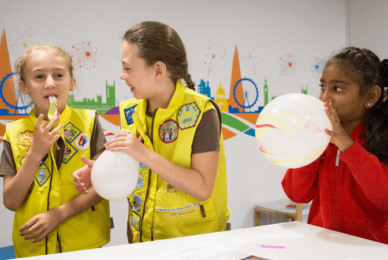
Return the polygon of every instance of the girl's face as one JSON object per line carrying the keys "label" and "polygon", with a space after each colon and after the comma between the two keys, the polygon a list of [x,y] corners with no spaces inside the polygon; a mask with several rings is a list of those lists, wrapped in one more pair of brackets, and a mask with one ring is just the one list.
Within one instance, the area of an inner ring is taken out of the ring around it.
{"label": "girl's face", "polygon": [[122,71],[120,79],[124,80],[129,87],[130,87],[131,91],[136,99],[144,99],[151,98],[158,95],[156,94],[157,88],[152,87],[155,85],[154,79],[155,77],[155,69],[151,66],[147,66],[145,62],[137,55],[138,48],[136,44],[131,44],[126,41],[123,41],[121,49]]}
{"label": "girl's face", "polygon": [[33,100],[35,104],[35,110],[36,116],[43,114],[46,121],[50,104],[48,96],[56,96],[58,111],[60,113],[64,110],[68,96],[68,93],[76,88],[76,83],[75,79],[71,77],[67,68],[64,58],[56,53],[55,51],[49,50],[37,50],[32,52],[29,56],[25,72],[25,82],[20,82],[19,86],[22,93],[30,96]]}
{"label": "girl's face", "polygon": [[367,102],[366,95],[362,96],[360,92],[360,86],[342,69],[341,65],[336,62],[325,67],[322,74],[321,83],[321,90],[319,99],[325,102],[332,102],[332,106],[337,112],[342,126],[353,125],[357,126],[363,119]]}

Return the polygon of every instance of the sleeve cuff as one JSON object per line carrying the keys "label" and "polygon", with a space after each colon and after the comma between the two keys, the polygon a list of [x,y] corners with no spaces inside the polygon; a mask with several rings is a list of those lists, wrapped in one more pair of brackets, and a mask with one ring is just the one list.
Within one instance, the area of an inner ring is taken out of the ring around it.
{"label": "sleeve cuff", "polygon": [[353,172],[357,170],[369,160],[372,155],[371,153],[370,153],[357,142],[354,142],[351,146],[340,155],[341,160],[345,162],[351,171]]}

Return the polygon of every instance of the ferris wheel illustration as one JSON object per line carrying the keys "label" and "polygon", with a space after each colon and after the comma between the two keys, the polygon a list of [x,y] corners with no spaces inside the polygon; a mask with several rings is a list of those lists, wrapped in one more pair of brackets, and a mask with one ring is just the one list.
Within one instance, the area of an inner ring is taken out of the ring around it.
{"label": "ferris wheel illustration", "polygon": [[[18,91],[17,100],[15,105],[12,104],[7,101],[4,95],[3,90],[4,84],[7,80],[9,78],[16,74],[13,72],[6,74],[6,75],[2,80],[0,83],[0,97],[2,100],[6,105],[7,106],[12,109],[15,109],[15,113],[13,114],[16,114],[16,111],[19,110],[21,111],[24,110],[26,114],[27,108],[28,108],[34,104],[32,100],[30,104],[24,105],[24,102],[19,89]],[[19,98],[21,100],[22,106],[18,106],[18,102]]]}
{"label": "ferris wheel illustration", "polygon": [[[237,105],[245,109],[250,109],[257,103],[259,95],[259,91],[254,81],[248,78],[242,78],[236,82],[233,89],[233,95],[235,102],[236,100]],[[245,88],[243,88],[244,100],[243,104],[237,99],[236,94],[236,90],[238,85],[243,81],[247,81],[248,83],[249,84],[245,84]],[[253,100],[252,104],[249,100]]]}

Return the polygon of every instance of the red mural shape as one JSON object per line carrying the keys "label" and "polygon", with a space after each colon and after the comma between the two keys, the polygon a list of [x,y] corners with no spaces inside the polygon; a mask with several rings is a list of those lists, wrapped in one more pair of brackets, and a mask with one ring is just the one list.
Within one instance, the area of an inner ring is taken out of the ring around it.
{"label": "red mural shape", "polygon": [[94,68],[97,61],[98,60],[99,60],[97,52],[97,48],[93,48],[90,42],[85,42],[81,42],[76,44],[72,46],[71,57],[72,55],[74,69],[85,68],[85,69],[89,69]]}
{"label": "red mural shape", "polygon": [[295,72],[297,68],[297,65],[291,54],[290,55],[286,54],[280,58],[279,66],[280,68],[280,74],[278,78],[278,81],[282,75],[288,76],[292,77],[291,76],[295,75]]}

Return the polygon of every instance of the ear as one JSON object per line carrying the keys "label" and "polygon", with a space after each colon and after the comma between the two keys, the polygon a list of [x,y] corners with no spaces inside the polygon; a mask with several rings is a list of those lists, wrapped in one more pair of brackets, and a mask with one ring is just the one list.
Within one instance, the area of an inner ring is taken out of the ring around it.
{"label": "ear", "polygon": [[367,94],[367,97],[365,105],[366,108],[370,108],[371,107],[377,102],[381,95],[381,89],[378,85],[374,85],[374,86],[370,88]]}
{"label": "ear", "polygon": [[71,80],[71,82],[70,86],[69,91],[74,91],[76,88],[76,79],[73,77]]}
{"label": "ear", "polygon": [[159,61],[154,64],[155,73],[155,77],[157,81],[159,81],[165,78],[167,73],[167,68],[164,62]]}
{"label": "ear", "polygon": [[26,85],[23,81],[19,80],[19,88],[22,94],[27,95],[29,95],[29,93]]}

